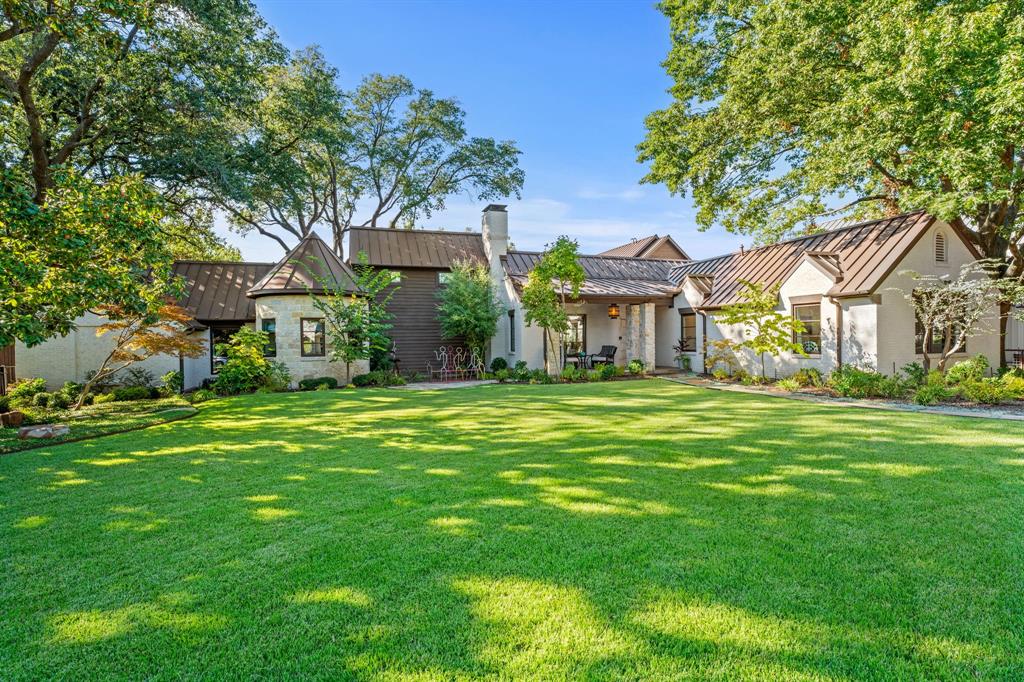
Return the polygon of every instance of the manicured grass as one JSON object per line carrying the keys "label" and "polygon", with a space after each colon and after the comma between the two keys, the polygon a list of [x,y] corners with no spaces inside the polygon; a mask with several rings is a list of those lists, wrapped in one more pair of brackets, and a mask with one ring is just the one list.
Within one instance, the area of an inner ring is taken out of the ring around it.
{"label": "manicured grass", "polygon": [[[50,440],[49,443],[83,439],[105,434],[122,432],[178,419],[193,412],[193,408],[180,396],[162,399],[133,402],[115,402],[83,407],[80,411],[55,410],[40,413],[45,415],[45,422],[67,424],[70,429],[69,435]],[[39,440],[18,440],[18,428],[0,428],[0,454],[35,448],[42,444]],[[34,411],[39,408],[27,408]]]}
{"label": "manicured grass", "polygon": [[656,678],[845,679],[1022,678],[1024,669],[1024,433],[1016,423],[811,405],[776,398],[711,391],[652,380],[606,384],[488,387],[432,393],[378,390],[252,396],[204,404],[196,418],[143,431],[0,457],[0,678],[11,679],[281,679]]}

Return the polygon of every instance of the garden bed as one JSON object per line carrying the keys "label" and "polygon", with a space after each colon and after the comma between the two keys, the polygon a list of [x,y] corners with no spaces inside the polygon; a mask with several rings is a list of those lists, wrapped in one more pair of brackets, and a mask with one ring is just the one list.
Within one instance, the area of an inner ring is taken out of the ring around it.
{"label": "garden bed", "polygon": [[37,408],[25,408],[26,424],[58,423],[67,425],[71,431],[66,435],[50,439],[35,439],[19,440],[17,428],[0,428],[0,454],[4,454],[133,430],[173,421],[193,415],[197,411],[179,396],[161,399],[130,402],[112,402],[84,407],[78,412],[67,410],[41,410]]}

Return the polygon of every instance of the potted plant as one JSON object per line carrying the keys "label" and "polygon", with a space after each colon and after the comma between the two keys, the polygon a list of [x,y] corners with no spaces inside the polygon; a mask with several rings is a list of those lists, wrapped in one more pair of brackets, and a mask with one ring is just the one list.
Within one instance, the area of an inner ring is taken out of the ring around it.
{"label": "potted plant", "polygon": [[684,340],[680,339],[673,347],[675,354],[675,358],[681,371],[688,373],[692,372],[692,359],[687,350],[685,350]]}

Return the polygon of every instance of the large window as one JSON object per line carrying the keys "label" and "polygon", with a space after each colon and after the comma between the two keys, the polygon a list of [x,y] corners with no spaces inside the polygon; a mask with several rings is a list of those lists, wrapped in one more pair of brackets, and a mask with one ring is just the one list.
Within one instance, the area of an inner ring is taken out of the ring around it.
{"label": "large window", "polygon": [[696,352],[697,348],[697,331],[696,321],[697,315],[693,312],[681,312],[681,344],[683,352]]}
{"label": "large window", "polygon": [[575,354],[584,353],[586,349],[586,315],[580,314],[568,314],[568,329],[564,338],[565,350],[566,354]]}
{"label": "large window", "polygon": [[804,332],[794,332],[794,342],[802,348],[804,352],[810,355],[816,355],[821,353],[821,307],[820,303],[793,305],[793,317],[804,324]]}
{"label": "large window", "polygon": [[272,318],[264,318],[261,322],[262,331],[266,333],[268,337],[268,341],[264,353],[265,357],[276,357],[276,319]]}
{"label": "large window", "polygon": [[321,357],[326,355],[325,342],[325,327],[323,318],[303,318],[301,321],[301,355],[305,357]]}

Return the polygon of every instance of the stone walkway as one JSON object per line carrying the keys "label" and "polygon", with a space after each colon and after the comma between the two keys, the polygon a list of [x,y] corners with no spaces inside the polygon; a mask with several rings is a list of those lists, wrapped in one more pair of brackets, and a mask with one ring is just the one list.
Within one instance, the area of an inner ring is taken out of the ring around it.
{"label": "stone walkway", "polygon": [[849,398],[833,397],[804,393],[790,393],[724,383],[692,376],[678,375],[674,376],[661,376],[656,378],[690,386],[715,390],[744,393],[822,404],[884,410],[922,413],[1024,422],[1024,411],[1016,407],[976,407],[945,405],[922,406],[916,404],[881,400],[865,400]]}
{"label": "stone walkway", "polygon": [[390,387],[396,390],[442,390],[472,387],[497,383],[497,380],[468,380],[466,381],[432,382],[420,382],[412,383],[401,386]]}

